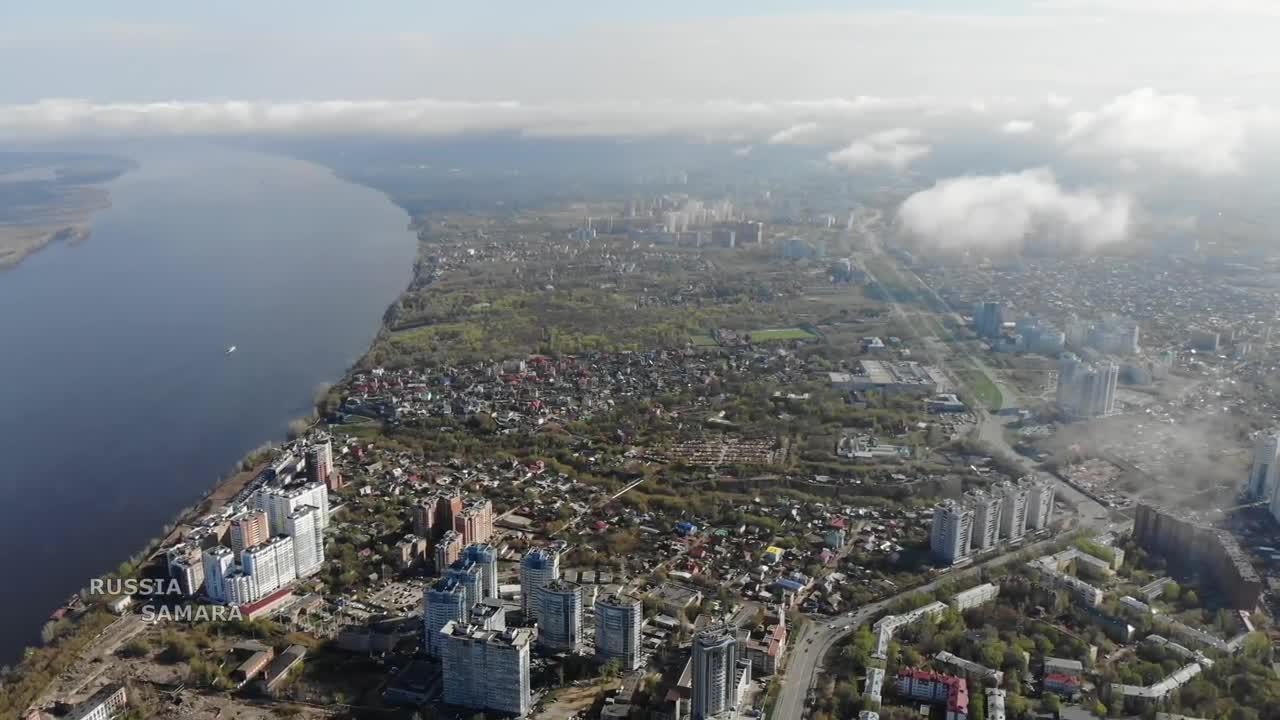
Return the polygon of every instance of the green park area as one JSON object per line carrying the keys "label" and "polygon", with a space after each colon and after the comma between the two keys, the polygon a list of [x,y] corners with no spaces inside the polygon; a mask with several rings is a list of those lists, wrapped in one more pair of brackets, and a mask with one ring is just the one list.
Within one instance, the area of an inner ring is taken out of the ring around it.
{"label": "green park area", "polygon": [[807,340],[816,339],[817,335],[810,330],[794,327],[788,328],[770,328],[751,331],[750,336],[753,342],[787,341],[792,340]]}
{"label": "green park area", "polygon": [[1003,397],[1000,390],[984,371],[978,369],[964,369],[958,373],[977,401],[992,412],[1000,410],[1003,406]]}

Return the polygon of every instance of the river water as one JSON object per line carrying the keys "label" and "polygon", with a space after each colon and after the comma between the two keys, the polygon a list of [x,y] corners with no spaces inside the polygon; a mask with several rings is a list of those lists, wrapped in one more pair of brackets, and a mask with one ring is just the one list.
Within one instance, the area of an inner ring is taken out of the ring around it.
{"label": "river water", "polygon": [[0,664],[12,662],[24,645],[37,643],[43,620],[65,597],[140,549],[183,508],[192,504],[247,451],[282,434],[289,419],[306,413],[320,384],[338,380],[370,343],[384,310],[410,280],[415,245],[406,214],[376,191],[342,181],[323,168],[290,158],[210,147],[166,147],[163,152],[131,153],[141,167],[108,184],[113,206],[94,215],[92,237],[79,245],[51,245],[0,276],[0,597]]}

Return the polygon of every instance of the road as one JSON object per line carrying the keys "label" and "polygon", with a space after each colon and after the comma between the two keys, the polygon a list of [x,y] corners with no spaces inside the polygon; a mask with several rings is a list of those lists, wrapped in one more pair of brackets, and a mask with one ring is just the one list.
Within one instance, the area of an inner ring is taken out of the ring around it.
{"label": "road", "polygon": [[[841,639],[903,597],[917,592],[931,592],[944,583],[973,575],[984,567],[993,567],[1009,561],[1025,550],[1046,547],[1058,539],[1053,538],[1025,547],[1013,548],[1003,554],[966,568],[948,573],[929,583],[862,607],[847,614],[828,619],[812,619],[804,625],[796,638],[787,662],[784,682],[771,716],[776,720],[797,720],[805,715],[805,699],[817,680],[825,656]],[[1031,460],[1015,452],[1006,440],[1004,431],[1009,418],[988,412],[986,408],[973,408],[979,419],[978,436],[983,442],[1014,459],[1029,474],[1039,474],[1038,469]],[[1079,527],[1099,531],[1113,529],[1107,509],[1065,483],[1055,479],[1058,498],[1075,507],[1079,516]],[[912,327],[927,348],[929,335],[942,337],[942,325],[932,314],[907,312],[898,300],[889,300],[891,312]],[[948,348],[961,355],[1006,393],[1007,389],[999,383],[990,368],[961,343],[955,343]],[[902,271],[893,259],[878,250],[874,256],[887,263],[900,280],[910,279],[942,303],[936,292],[914,273]],[[869,264],[864,262],[864,268],[872,280],[882,285]],[[963,386],[959,377],[953,374],[952,379],[959,388]],[[943,366],[935,356],[932,361]],[[961,323],[959,316],[951,313]]]}
{"label": "road", "polygon": [[[947,573],[930,582],[863,606],[857,610],[831,618],[818,619],[812,618],[802,628],[796,639],[786,664],[785,679],[771,717],[775,720],[798,720],[804,716],[806,696],[816,682],[824,659],[830,650],[845,637],[898,601],[912,594],[933,592],[945,584],[976,575],[983,568],[997,567],[1015,559],[1023,552],[1048,548],[1061,540],[1062,535],[1076,531],[1072,529],[1053,537],[1029,545],[1011,548],[1004,553],[979,563]],[[1114,525],[1105,522],[1087,527],[1100,531],[1114,529]]]}
{"label": "road", "polygon": [[[1012,418],[995,414],[982,407],[974,407],[974,411],[979,421],[978,438],[990,447],[1011,458],[1029,475],[1043,475],[1034,462],[1014,450],[1005,437],[1005,428]],[[1105,526],[1110,520],[1108,510],[1096,501],[1054,477],[1057,486],[1056,497],[1075,507],[1080,516],[1080,526],[1095,529]],[[932,313],[909,313],[902,307],[901,302],[891,297],[889,301],[893,313],[911,325],[925,344],[930,335],[941,337],[945,330],[940,322]],[[887,266],[901,284],[912,284],[931,296],[940,307],[950,307],[937,292],[915,273],[901,268],[893,258],[873,244],[873,257]],[[964,343],[952,343],[947,347],[960,356],[997,386],[1006,400],[1015,396],[1008,386],[1000,382],[989,366]],[[874,274],[871,263],[863,263],[864,269],[872,280],[883,286],[883,282]],[[951,309],[947,313],[961,327],[964,323],[963,318]],[[948,373],[957,387],[963,387],[963,378],[957,374]],[[933,361],[946,370],[935,356]],[[922,322],[933,327],[922,328]]]}
{"label": "road", "polygon": [[78,694],[92,682],[105,673],[113,664],[113,653],[126,642],[146,629],[147,625],[141,615],[131,613],[121,617],[105,628],[91,641],[84,648],[70,667],[50,682],[30,707],[40,707],[61,699]]}

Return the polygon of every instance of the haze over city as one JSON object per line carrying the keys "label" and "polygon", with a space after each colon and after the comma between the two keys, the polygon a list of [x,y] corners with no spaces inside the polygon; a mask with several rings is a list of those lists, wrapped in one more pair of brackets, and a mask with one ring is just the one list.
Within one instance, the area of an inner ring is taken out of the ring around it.
{"label": "haze over city", "polygon": [[1280,140],[1280,5],[1260,0],[655,0],[651,2],[174,2],[64,0],[0,8],[0,525],[0,716],[34,720],[238,718],[637,720],[1001,720],[1121,718],[1277,720],[1280,568],[1280,255],[1275,239]]}

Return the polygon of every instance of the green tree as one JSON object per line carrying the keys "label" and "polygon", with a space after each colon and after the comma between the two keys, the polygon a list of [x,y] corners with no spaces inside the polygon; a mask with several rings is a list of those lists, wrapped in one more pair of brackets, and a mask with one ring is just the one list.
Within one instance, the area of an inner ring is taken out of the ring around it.
{"label": "green tree", "polygon": [[981,687],[970,682],[970,699],[968,720],[985,720],[985,698],[981,691]]}
{"label": "green tree", "polygon": [[187,638],[173,633],[168,633],[164,641],[165,647],[159,659],[163,662],[172,664],[189,660],[195,655],[196,650],[193,643]]}
{"label": "green tree", "polygon": [[1248,635],[1245,640],[1242,649],[1243,655],[1248,658],[1256,662],[1269,665],[1272,661],[1272,647],[1270,641],[1264,633],[1258,632],[1253,632]]}

